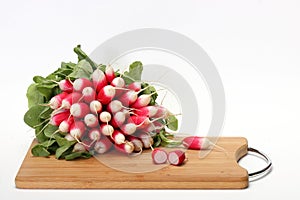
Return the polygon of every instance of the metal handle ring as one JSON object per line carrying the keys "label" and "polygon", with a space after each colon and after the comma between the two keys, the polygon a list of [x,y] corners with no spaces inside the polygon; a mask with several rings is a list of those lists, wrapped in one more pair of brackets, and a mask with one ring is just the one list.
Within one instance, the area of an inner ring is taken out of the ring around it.
{"label": "metal handle ring", "polygon": [[265,154],[258,150],[250,147],[248,147],[248,152],[252,152],[259,155],[263,157],[267,164],[267,166],[262,169],[248,174],[249,177],[254,177],[270,171],[271,167],[272,167],[272,163],[270,158]]}

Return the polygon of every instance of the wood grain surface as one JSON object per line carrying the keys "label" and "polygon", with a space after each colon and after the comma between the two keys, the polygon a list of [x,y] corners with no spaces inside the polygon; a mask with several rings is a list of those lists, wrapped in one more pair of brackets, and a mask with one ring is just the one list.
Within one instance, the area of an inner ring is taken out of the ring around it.
{"label": "wood grain surface", "polygon": [[[225,152],[214,148],[205,158],[199,158],[199,151],[191,150],[186,151],[187,161],[181,166],[171,166],[167,164],[162,166],[154,165],[151,160],[150,152],[143,153],[142,156],[130,157],[123,155],[101,155],[87,159],[81,159],[72,161],[58,160],[52,156],[48,158],[40,157],[34,157],[31,155],[30,148],[19,170],[15,179],[16,188],[47,189],[146,189],[240,189],[248,187],[248,172],[243,168],[238,165],[237,160],[247,154],[247,139],[240,137],[222,137],[218,139],[217,144],[226,150]],[[33,141],[32,146],[37,142]]]}

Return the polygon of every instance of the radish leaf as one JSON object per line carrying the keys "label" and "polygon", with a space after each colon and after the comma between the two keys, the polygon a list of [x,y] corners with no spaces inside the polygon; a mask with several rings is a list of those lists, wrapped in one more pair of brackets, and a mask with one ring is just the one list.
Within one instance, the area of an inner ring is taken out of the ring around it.
{"label": "radish leaf", "polygon": [[172,115],[171,115],[167,117],[166,122],[166,126],[171,130],[176,131],[178,128],[178,121],[176,117]]}
{"label": "radish leaf", "polygon": [[26,97],[27,95],[28,103],[28,107],[31,108],[33,106],[44,103],[44,99],[43,95],[42,95],[38,92],[37,85],[38,84],[34,83],[32,84],[28,87]]}
{"label": "radish leaf", "polygon": [[24,122],[29,126],[33,128],[34,128],[39,125],[40,125],[42,121],[41,120],[39,117],[39,116],[44,109],[46,107],[39,105],[35,105],[37,106],[33,106],[25,113],[24,118]]}
{"label": "radish leaf", "polygon": [[91,153],[84,151],[80,152],[74,152],[70,154],[65,156],[65,159],[69,161],[69,160],[73,160],[77,158],[89,158],[93,155]]}
{"label": "radish leaf", "polygon": [[141,62],[140,61],[136,61],[129,66],[129,71],[124,72],[123,76],[122,76],[126,84],[127,85],[131,83],[136,81],[140,81],[141,79],[142,72],[143,70],[143,66]]}
{"label": "radish leaf", "polygon": [[41,156],[46,157],[50,155],[50,154],[49,150],[48,152],[46,148],[39,144],[37,145],[35,145],[31,150],[32,155],[35,156]]}

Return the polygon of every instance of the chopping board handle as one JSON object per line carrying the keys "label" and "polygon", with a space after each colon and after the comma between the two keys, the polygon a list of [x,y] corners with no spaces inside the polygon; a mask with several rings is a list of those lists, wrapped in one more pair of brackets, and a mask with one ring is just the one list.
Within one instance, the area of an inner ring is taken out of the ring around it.
{"label": "chopping board handle", "polygon": [[265,174],[265,175],[269,173],[272,167],[272,163],[270,158],[264,153],[254,148],[248,147],[248,153],[250,152],[254,154],[257,154],[265,160],[267,165],[263,169],[253,172],[252,172],[247,175],[251,178],[259,176]]}

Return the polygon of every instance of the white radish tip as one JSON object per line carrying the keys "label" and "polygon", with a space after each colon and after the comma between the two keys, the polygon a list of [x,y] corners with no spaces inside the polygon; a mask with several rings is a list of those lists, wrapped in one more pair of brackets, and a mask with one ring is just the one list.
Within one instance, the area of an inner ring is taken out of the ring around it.
{"label": "white radish tip", "polygon": [[81,113],[80,104],[76,103],[74,104],[70,107],[70,111],[71,115],[76,116],[74,117],[79,116],[80,116]]}
{"label": "white radish tip", "polygon": [[108,136],[112,135],[113,131],[114,133],[114,128],[110,125],[104,125],[101,130],[104,135]]}
{"label": "white radish tip", "polygon": [[79,90],[81,89],[83,82],[83,80],[81,79],[76,79],[73,83],[73,88],[78,91]]}
{"label": "white radish tip", "polygon": [[115,95],[116,91],[114,87],[110,85],[108,85],[103,88],[104,92],[104,94],[110,97],[113,97]]}
{"label": "white radish tip", "polygon": [[94,91],[95,90],[91,87],[86,87],[82,90],[82,94],[85,96],[91,95]]}

